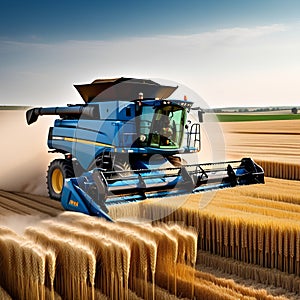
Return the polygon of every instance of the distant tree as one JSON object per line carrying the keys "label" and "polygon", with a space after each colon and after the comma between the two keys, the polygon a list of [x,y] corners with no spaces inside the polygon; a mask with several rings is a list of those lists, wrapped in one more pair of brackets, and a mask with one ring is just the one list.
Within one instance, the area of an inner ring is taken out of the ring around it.
{"label": "distant tree", "polygon": [[291,110],[291,111],[293,114],[297,114],[298,113],[298,109],[295,107],[294,106]]}

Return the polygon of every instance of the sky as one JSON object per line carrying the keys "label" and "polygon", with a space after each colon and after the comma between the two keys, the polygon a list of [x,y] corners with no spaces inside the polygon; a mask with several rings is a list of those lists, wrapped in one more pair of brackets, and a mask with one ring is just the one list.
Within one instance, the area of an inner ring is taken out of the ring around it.
{"label": "sky", "polygon": [[0,0],[0,105],[15,105],[54,106],[83,102],[72,84],[90,83],[97,78],[132,77],[165,79],[186,86],[204,99],[209,107],[248,106],[300,106],[300,1],[292,0],[256,0],[248,1],[234,0],[146,1],[139,0],[117,1],[29,1]]}

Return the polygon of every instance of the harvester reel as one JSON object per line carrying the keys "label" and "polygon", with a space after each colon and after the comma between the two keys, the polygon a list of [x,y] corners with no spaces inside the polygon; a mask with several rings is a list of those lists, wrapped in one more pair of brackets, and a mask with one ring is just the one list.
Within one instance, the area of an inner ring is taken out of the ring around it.
{"label": "harvester reel", "polygon": [[70,178],[75,176],[74,173],[72,162],[71,160],[63,159],[54,159],[50,164],[48,168],[47,177],[47,186],[49,193],[50,198],[60,201],[65,178]]}

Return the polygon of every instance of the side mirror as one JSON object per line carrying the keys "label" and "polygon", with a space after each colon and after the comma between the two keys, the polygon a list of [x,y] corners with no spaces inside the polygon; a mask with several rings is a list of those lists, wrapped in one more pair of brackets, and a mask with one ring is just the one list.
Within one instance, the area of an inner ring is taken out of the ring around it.
{"label": "side mirror", "polygon": [[198,122],[201,123],[203,122],[203,114],[206,112],[199,107],[193,107],[195,108],[190,108],[195,111],[195,109],[198,113]]}
{"label": "side mirror", "polygon": [[190,124],[193,123],[189,120],[187,120],[187,124],[185,125],[185,129],[188,129]]}
{"label": "side mirror", "polygon": [[203,117],[204,111],[200,110],[198,110],[198,117],[199,123],[202,123],[203,121]]}

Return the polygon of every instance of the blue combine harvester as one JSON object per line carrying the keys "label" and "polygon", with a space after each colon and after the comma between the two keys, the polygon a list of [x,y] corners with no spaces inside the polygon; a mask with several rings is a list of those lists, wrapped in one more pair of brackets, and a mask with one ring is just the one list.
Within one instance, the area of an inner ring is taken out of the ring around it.
{"label": "blue combine harvester", "polygon": [[150,80],[123,78],[96,80],[89,84],[75,86],[86,104],[69,105],[65,107],[33,108],[26,112],[27,123],[32,124],[42,115],[60,115],[49,130],[48,143],[49,148],[64,155],[64,159],[54,159],[48,168],[47,181],[49,196],[53,199],[60,200],[65,209],[105,218],[111,220],[108,211],[109,205],[122,202],[139,201],[151,197],[160,197],[197,192],[226,187],[259,183],[264,183],[264,170],[249,158],[244,158],[240,161],[187,165],[180,155],[200,151],[201,145],[200,123],[202,122],[202,111],[198,109],[198,122],[188,125],[187,116],[192,108],[193,103],[185,99],[181,100],[169,99],[177,87],[162,85]]}

